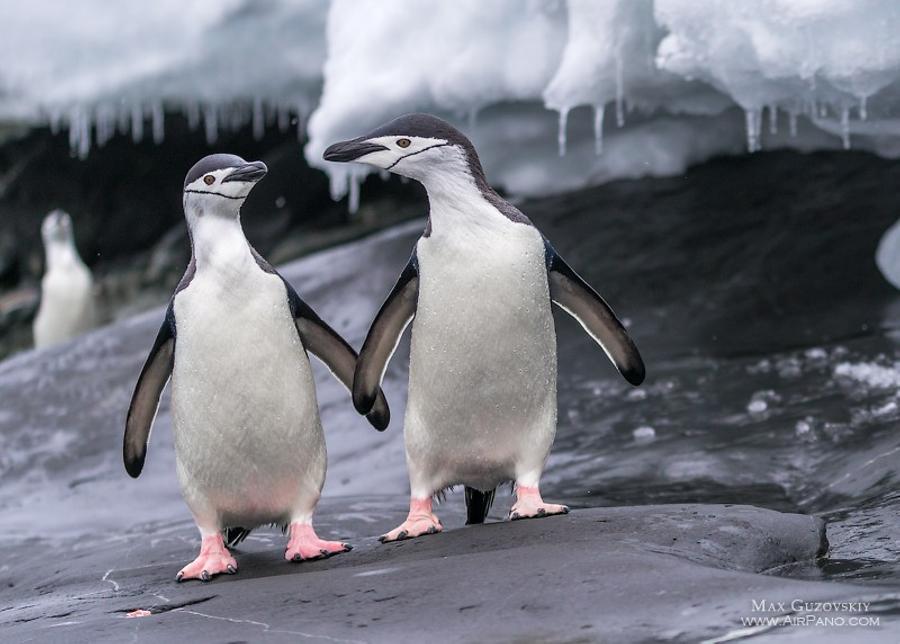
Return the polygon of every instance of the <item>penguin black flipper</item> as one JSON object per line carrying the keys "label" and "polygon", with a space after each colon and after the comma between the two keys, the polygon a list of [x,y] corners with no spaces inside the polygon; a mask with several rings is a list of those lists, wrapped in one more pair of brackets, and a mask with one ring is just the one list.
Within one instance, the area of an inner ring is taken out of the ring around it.
{"label": "penguin black flipper", "polygon": [[[343,338],[318,316],[312,308],[304,302],[291,285],[263,258],[253,249],[254,258],[262,269],[279,277],[285,286],[291,314],[304,347],[319,358],[337,379],[352,393],[354,373],[357,366],[358,354]],[[379,387],[374,397],[373,404],[365,415],[371,424],[379,431],[386,429],[390,420],[390,409],[383,393]]]}
{"label": "penguin black flipper", "polygon": [[364,342],[356,368],[353,383],[353,401],[358,413],[365,414],[371,409],[376,400],[376,393],[379,389],[387,366],[395,350],[404,331],[415,315],[418,297],[419,272],[417,255],[414,250],[408,262],[375,318]]}
{"label": "penguin black flipper", "polygon": [[545,238],[545,255],[551,300],[577,320],[585,330],[601,347],[625,379],[633,385],[637,386],[645,379],[645,366],[637,348],[624,327],[610,307],[597,292],[578,275],[559,255]]}
{"label": "penguin black flipper", "polygon": [[464,490],[467,513],[466,525],[484,523],[494,500],[496,489],[485,492],[466,486]]}
{"label": "penguin black flipper", "polygon": [[175,333],[174,305],[170,302],[163,322],[136,384],[127,416],[123,447],[123,456],[125,468],[129,475],[136,479],[140,474],[143,467],[150,434],[162,392],[171,375],[174,365]]}

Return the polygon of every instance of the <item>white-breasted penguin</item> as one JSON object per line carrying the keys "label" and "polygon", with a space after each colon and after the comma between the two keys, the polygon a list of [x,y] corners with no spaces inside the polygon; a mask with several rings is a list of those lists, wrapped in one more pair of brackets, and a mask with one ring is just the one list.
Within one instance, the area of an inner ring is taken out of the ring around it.
{"label": "white-breasted penguin", "polygon": [[45,272],[41,282],[41,298],[38,312],[33,324],[35,347],[44,347],[68,340],[92,329],[96,323],[96,313],[91,272],[79,255],[75,244],[72,220],[68,214],[60,210],[54,210],[44,218],[41,231],[45,252]]}
{"label": "white-breasted penguin", "polygon": [[556,340],[551,301],[576,318],[633,386],[642,383],[646,369],[636,347],[607,303],[569,267],[527,217],[501,197],[488,184],[472,142],[448,123],[428,114],[409,114],[398,118],[357,139],[334,144],[323,153],[327,161],[366,163],[419,181],[427,191],[430,212],[427,225],[399,279],[374,320],[359,356],[352,395],[358,412],[371,411],[386,367],[406,326],[412,321],[408,400],[405,419],[405,442],[411,489],[410,512],[405,522],[382,537],[385,542],[438,532],[443,528],[432,510],[433,495],[450,486],[464,484],[469,524],[484,522],[498,484],[513,480],[517,499],[510,512],[512,520],[568,512],[566,506],[543,502],[538,484],[557,429],[557,369]]}
{"label": "white-breasted penguin", "polygon": [[[306,351],[314,353],[350,391],[358,354],[299,297],[293,288],[247,242],[240,221],[240,209],[251,189],[267,172],[266,165],[228,154],[214,154],[201,159],[187,174],[183,189],[183,203],[192,246],[192,259],[169,304],[166,315],[136,385],[125,425],[124,460],[127,473],[136,478],[142,470],[151,428],[161,394],[171,374],[172,409],[177,471],[183,495],[202,536],[200,555],[178,573],[177,580],[196,578],[206,581],[217,573],[237,571],[237,563],[225,546],[238,543],[255,526],[275,523],[290,531],[285,557],[290,561],[316,559],[351,549],[348,544],[318,539],[311,524],[326,474],[326,448],[317,405],[314,379]],[[379,390],[368,418],[381,431],[389,423],[389,408]]]}

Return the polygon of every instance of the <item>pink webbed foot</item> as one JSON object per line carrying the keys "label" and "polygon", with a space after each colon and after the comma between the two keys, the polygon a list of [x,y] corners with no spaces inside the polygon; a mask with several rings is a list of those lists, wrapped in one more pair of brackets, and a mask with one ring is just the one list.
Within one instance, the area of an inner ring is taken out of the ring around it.
{"label": "pink webbed foot", "polygon": [[203,536],[200,553],[196,559],[183,568],[176,576],[176,581],[179,582],[191,579],[198,579],[204,582],[210,581],[213,576],[223,573],[234,574],[238,571],[237,561],[231,555],[225,546],[223,538],[221,534]]}
{"label": "pink webbed foot", "polygon": [[517,501],[510,510],[509,518],[512,520],[535,518],[559,514],[565,514],[569,512],[569,507],[559,504],[552,504],[544,502],[537,487],[516,486]]}
{"label": "pink webbed foot", "polygon": [[429,534],[435,534],[441,532],[443,528],[439,519],[432,511],[432,500],[430,498],[423,500],[411,499],[410,509],[407,519],[399,526],[379,538],[380,542],[384,543],[409,539]]}
{"label": "pink webbed foot", "polygon": [[311,525],[295,523],[290,525],[290,537],[285,553],[285,559],[294,562],[321,559],[352,550],[351,544],[335,541],[326,541],[319,538]]}

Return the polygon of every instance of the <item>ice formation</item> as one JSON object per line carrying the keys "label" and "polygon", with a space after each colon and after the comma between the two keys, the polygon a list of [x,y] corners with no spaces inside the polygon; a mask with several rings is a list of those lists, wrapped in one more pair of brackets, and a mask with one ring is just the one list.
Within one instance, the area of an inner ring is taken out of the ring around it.
{"label": "ice formation", "polygon": [[0,122],[34,124],[49,123],[53,129],[67,128],[73,152],[85,157],[94,145],[101,146],[118,131],[139,141],[148,136],[158,143],[165,135],[164,113],[168,110],[183,111],[192,127],[203,128],[209,141],[214,142],[220,129],[230,129],[252,123],[255,135],[261,135],[264,127],[297,128],[315,105],[320,91],[325,48],[323,31],[327,7],[326,0],[274,0],[267,2],[224,0],[213,3],[196,0],[121,0],[116,2],[48,0],[34,3],[0,0],[0,15],[5,16],[0,51],[6,62],[0,70]]}
{"label": "ice formation", "polygon": [[900,154],[900,5],[892,0],[555,0],[460,0],[450,3],[416,0],[386,3],[375,0],[225,0],[212,4],[198,0],[47,2],[25,4],[12,0],[0,0],[6,22],[0,49],[7,63],[0,71],[0,119],[67,126],[74,150],[83,155],[118,130],[159,140],[165,133],[164,113],[179,109],[214,142],[220,128],[251,123],[257,135],[267,127],[295,128],[302,137],[304,117],[318,103],[309,123],[306,158],[329,173],[335,198],[349,194],[354,207],[366,169],[323,163],[320,152],[331,142],[358,134],[406,110],[428,110],[454,119],[476,142],[492,182],[512,193],[528,196],[568,190],[616,178],[675,174],[711,156],[782,147],[801,149],[856,147],[894,158]]}
{"label": "ice formation", "polygon": [[678,173],[691,163],[717,155],[779,147],[806,149],[859,146],[889,157],[900,156],[900,38],[900,5],[888,0],[758,0],[738,3],[722,0],[572,0],[550,3],[512,1],[437,3],[415,0],[379,12],[380,2],[335,0],[330,8],[324,93],[310,124],[306,159],[330,172],[336,197],[361,180],[359,172],[321,162],[320,153],[329,142],[360,133],[402,111],[429,110],[451,117],[475,138],[492,181],[514,193],[529,195],[565,190],[614,178]]}

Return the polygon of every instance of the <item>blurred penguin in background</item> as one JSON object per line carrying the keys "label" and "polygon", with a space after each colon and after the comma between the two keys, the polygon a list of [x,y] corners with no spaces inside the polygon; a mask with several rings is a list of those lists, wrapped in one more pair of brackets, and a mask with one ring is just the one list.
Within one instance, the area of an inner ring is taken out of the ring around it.
{"label": "blurred penguin in background", "polygon": [[95,324],[95,304],[93,294],[93,281],[90,271],[79,255],[75,245],[72,220],[68,214],[60,210],[54,210],[45,217],[41,230],[45,253],[45,271],[41,284],[41,298],[38,312],[33,327],[35,346],[40,348],[66,341],[91,329]]}

